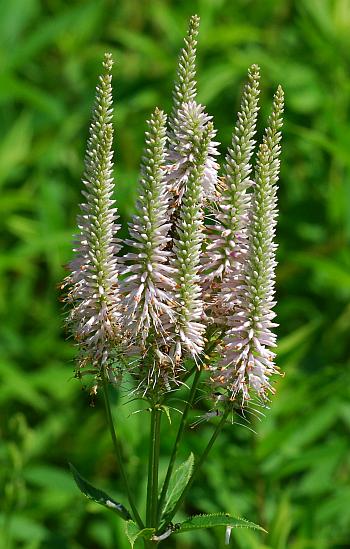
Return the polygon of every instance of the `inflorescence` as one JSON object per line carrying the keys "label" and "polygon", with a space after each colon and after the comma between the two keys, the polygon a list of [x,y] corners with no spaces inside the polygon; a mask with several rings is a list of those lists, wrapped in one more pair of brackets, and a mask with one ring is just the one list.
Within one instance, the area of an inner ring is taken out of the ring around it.
{"label": "inflorescence", "polygon": [[[260,75],[256,64],[250,68],[230,146],[225,158],[222,175],[219,175],[218,145],[212,119],[196,100],[196,84],[195,61],[199,18],[193,15],[180,57],[173,97],[173,107],[169,120],[161,110],[155,109],[147,124],[136,212],[129,226],[129,238],[120,243],[118,237],[117,211],[114,202],[111,55],[106,53],[96,96],[87,149],[83,180],[84,188],[74,253],[64,285],[68,288],[66,299],[71,305],[68,323],[80,350],[78,372],[83,373],[87,366],[99,376],[104,371],[110,376],[114,369],[129,371],[145,394],[150,390],[165,391],[180,385],[192,363],[210,374],[206,377],[214,395],[243,404],[254,395],[266,400],[273,390],[270,377],[278,371],[273,350],[276,344],[274,329],[275,236],[277,215],[277,189],[284,91],[278,86],[267,127],[255,157]],[[216,346],[216,357],[209,365],[207,353]]]}

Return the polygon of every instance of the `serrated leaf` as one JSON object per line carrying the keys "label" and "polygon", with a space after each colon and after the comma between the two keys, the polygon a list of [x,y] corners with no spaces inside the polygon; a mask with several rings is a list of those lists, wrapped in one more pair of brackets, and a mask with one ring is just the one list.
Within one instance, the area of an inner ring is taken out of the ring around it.
{"label": "serrated leaf", "polygon": [[92,486],[89,482],[84,479],[73,465],[69,462],[69,466],[73,475],[75,482],[79,489],[85,496],[99,504],[102,505],[115,512],[122,518],[127,521],[131,519],[131,516],[129,512],[123,505],[119,503],[114,500],[103,491]]}
{"label": "serrated leaf", "polygon": [[130,520],[126,524],[125,529],[126,535],[131,544],[131,548],[133,548],[135,543],[138,539],[143,539],[150,540],[155,533],[155,528],[145,528],[140,530],[136,523]]}
{"label": "serrated leaf", "polygon": [[173,533],[180,533],[187,532],[192,530],[209,528],[219,526],[225,526],[231,528],[251,528],[267,532],[262,527],[243,518],[235,517],[225,513],[221,513],[217,514],[210,514],[196,515],[177,525]]}
{"label": "serrated leaf", "polygon": [[193,468],[194,462],[194,456],[192,452],[188,459],[177,468],[171,478],[169,485],[162,515],[164,517],[172,512],[178,500],[186,486],[191,476]]}

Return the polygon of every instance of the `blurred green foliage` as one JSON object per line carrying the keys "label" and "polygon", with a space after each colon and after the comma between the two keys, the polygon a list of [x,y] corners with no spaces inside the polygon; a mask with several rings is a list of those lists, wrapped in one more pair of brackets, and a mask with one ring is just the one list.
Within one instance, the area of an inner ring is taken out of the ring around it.
{"label": "blurred green foliage", "polygon": [[[117,199],[124,227],[132,211],[146,118],[156,104],[168,110],[176,60],[190,13],[196,12],[202,17],[199,47],[199,98],[215,117],[223,152],[229,141],[247,68],[252,62],[262,65],[262,129],[276,84],[280,82],[287,93],[280,198],[278,293],[279,363],[286,376],[278,380],[277,393],[264,420],[251,423],[249,429],[236,425],[226,429],[194,489],[186,509],[187,513],[221,511],[246,517],[263,525],[270,533],[232,532],[232,544],[242,549],[338,549],[350,547],[350,373],[349,369],[350,331],[350,8],[348,0],[201,0],[190,2],[183,0],[70,0],[0,0],[0,212],[1,235],[0,270],[1,349],[0,356],[0,411],[1,415],[0,474],[1,487],[0,546],[27,549],[127,548],[120,519],[84,499],[75,488],[66,463],[71,460],[87,478],[125,503],[99,397],[93,409],[88,395],[72,377],[74,350],[62,331],[63,315],[56,288],[64,274],[62,265],[68,261],[81,187],[82,161],[97,74],[104,50],[112,50],[115,60]],[[122,433],[126,441],[125,454],[140,499],[145,489],[147,412],[129,416],[135,404],[120,407]],[[223,530],[176,536],[167,546],[182,549],[223,547]],[[183,458],[204,445],[212,430],[211,424],[203,424],[188,436]],[[164,426],[163,452],[170,451],[170,435],[176,428]]]}

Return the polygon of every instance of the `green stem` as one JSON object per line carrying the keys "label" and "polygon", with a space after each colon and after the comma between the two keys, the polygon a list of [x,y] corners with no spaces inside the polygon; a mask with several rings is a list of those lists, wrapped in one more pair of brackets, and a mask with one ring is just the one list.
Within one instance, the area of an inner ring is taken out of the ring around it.
{"label": "green stem", "polygon": [[111,408],[108,391],[108,383],[105,372],[103,372],[103,383],[104,397],[107,419],[114,448],[115,450],[118,466],[119,466],[123,481],[127,494],[128,500],[134,516],[134,518],[140,528],[144,528],[144,525],[137,510],[130,488],[127,476],[123,465],[123,461],[121,447],[120,443],[117,437],[112,415]]}
{"label": "green stem", "polygon": [[173,518],[181,506],[197,475],[200,469],[208,455],[212,447],[221,431],[225,423],[227,418],[230,411],[230,407],[227,407],[220,421],[217,425],[214,432],[211,437],[207,445],[195,466],[193,473],[185,488],[175,506],[173,510],[169,515],[165,517],[165,521],[163,527],[170,523]]}
{"label": "green stem", "polygon": [[160,446],[160,437],[161,415],[161,411],[158,407],[156,411],[155,444],[154,458],[153,473],[153,485],[152,508],[152,512],[151,516],[154,527],[158,528],[158,500],[159,468]]}
{"label": "green stem", "polygon": [[152,501],[153,479],[152,477],[153,473],[154,449],[154,444],[155,422],[155,408],[152,407],[151,412],[151,419],[150,430],[149,445],[148,468],[147,491],[146,517],[146,525],[147,527],[151,526],[151,515]]}
{"label": "green stem", "polygon": [[[202,369],[195,365],[186,375],[183,381],[187,380],[191,376],[194,371],[195,373],[190,392],[181,420],[169,463],[167,471],[159,501],[159,505],[158,520],[159,520],[162,509],[168,488],[178,452],[178,450],[183,434],[188,414],[192,406],[199,382]],[[208,359],[208,355],[213,351],[223,334],[224,330],[221,330],[219,336],[206,347],[203,353],[203,357],[202,358],[203,362]]]}
{"label": "green stem", "polygon": [[147,497],[147,512],[146,525],[152,527],[157,527],[158,503],[158,480],[159,464],[160,440],[161,410],[157,404],[152,407],[151,418],[150,449],[149,452],[148,478]]}
{"label": "green stem", "polygon": [[199,382],[201,373],[201,369],[195,366],[196,372],[193,381],[188,399],[184,410],[182,416],[170,459],[167,471],[159,501],[158,509],[159,507],[158,520],[159,520],[162,509],[166,495],[178,452],[179,445],[181,441],[183,434],[188,414],[192,406],[195,395]]}

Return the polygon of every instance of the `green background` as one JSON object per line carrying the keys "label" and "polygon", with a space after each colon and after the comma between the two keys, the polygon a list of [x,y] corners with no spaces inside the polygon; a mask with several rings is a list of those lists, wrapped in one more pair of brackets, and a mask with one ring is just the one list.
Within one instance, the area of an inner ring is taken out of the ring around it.
{"label": "green background", "polygon": [[[350,546],[350,384],[349,361],[350,339],[350,77],[350,2],[346,0],[283,0],[121,1],[0,0],[0,300],[1,322],[0,381],[0,490],[1,494],[0,547],[34,549],[127,548],[120,519],[82,497],[73,484],[66,462],[71,460],[84,476],[125,503],[99,397],[91,408],[89,396],[73,377],[74,348],[62,330],[64,315],[57,288],[64,274],[63,266],[71,256],[71,242],[80,195],[82,163],[96,79],[104,51],[111,50],[116,61],[114,71],[117,200],[124,227],[132,212],[146,119],[155,105],[169,110],[176,61],[189,16],[194,12],[201,16],[198,62],[199,98],[214,115],[222,152],[229,142],[248,65],[258,62],[262,70],[262,104],[259,133],[265,123],[275,86],[281,82],[286,95],[280,200],[278,275],[279,364],[286,375],[277,381],[277,392],[263,421],[248,425],[255,433],[239,425],[227,427],[188,500],[186,513],[224,511],[259,522],[270,532],[266,536],[248,531],[233,532],[231,545],[244,549],[342,549]],[[141,497],[145,487],[148,412],[130,416],[130,405],[120,409],[128,468],[135,478],[135,489]],[[210,549],[224,547],[224,530],[219,528],[214,531],[176,536],[166,547]],[[214,427],[206,423],[189,433],[182,457],[203,447]],[[163,452],[169,451],[174,427],[163,426]]]}

